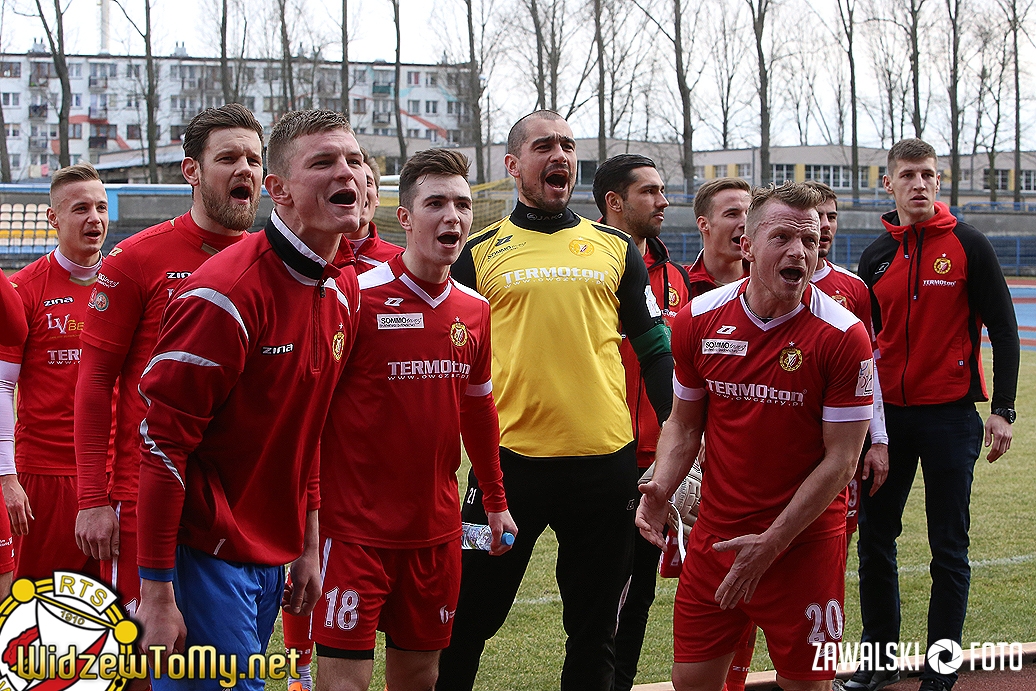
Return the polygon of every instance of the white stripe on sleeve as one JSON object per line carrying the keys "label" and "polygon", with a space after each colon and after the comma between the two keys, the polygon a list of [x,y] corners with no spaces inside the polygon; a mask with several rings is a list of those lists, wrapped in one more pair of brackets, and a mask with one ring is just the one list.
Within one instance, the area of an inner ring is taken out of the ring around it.
{"label": "white stripe on sleeve", "polygon": [[681,385],[674,371],[673,380],[673,389],[676,396],[682,400],[691,401],[702,400],[705,396],[706,390],[702,388],[692,388]]}

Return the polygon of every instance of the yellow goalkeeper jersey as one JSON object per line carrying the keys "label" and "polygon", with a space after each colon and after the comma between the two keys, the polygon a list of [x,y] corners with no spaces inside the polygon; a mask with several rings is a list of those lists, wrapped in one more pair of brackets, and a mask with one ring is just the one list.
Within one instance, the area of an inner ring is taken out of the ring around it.
{"label": "yellow goalkeeper jersey", "polygon": [[637,337],[660,323],[660,312],[647,285],[647,273],[642,257],[625,233],[580,217],[570,211],[549,217],[520,203],[512,215],[471,236],[453,271],[454,278],[475,288],[491,305],[494,394],[499,414],[502,446],[516,453],[534,457],[587,456],[614,453],[633,440],[630,415],[625,400],[625,376],[619,353],[620,323],[629,337]]}

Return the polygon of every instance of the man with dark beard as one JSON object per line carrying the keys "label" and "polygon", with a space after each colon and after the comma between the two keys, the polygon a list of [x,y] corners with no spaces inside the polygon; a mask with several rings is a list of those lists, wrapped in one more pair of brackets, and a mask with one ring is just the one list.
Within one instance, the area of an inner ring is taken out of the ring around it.
{"label": "man with dark beard", "polygon": [[[606,160],[597,170],[594,177],[593,194],[604,223],[630,234],[647,265],[650,287],[669,327],[677,313],[691,299],[691,285],[686,268],[670,260],[668,250],[659,238],[668,202],[665,196],[665,186],[652,160],[641,155],[621,154]],[[635,678],[650,607],[654,599],[657,572],[661,550],[637,534],[634,546],[631,577],[621,606],[615,644],[615,674],[614,691],[629,691]],[[653,463],[660,429],[646,392],[636,355],[628,339],[624,339],[620,347],[626,378],[626,395],[637,445],[637,465],[641,474]]]}
{"label": "man with dark beard", "polygon": [[[637,479],[636,447],[624,394],[624,372],[619,351],[621,326],[638,357],[646,390],[659,421],[666,419],[672,406],[672,360],[668,332],[648,283],[648,275],[641,253],[625,233],[577,216],[568,207],[575,179],[576,151],[571,127],[556,112],[538,111],[518,120],[509,133],[505,166],[516,182],[519,201],[510,216],[473,235],[453,267],[452,276],[490,301],[493,338],[493,379],[501,430],[500,460],[510,512],[520,531],[511,551],[498,557],[468,553],[463,556],[460,594],[450,646],[442,653],[437,690],[472,689],[485,641],[496,633],[508,614],[538,537],[550,525],[558,539],[557,578],[564,606],[563,620],[568,638],[560,688],[611,691],[614,663],[614,636],[619,599],[629,573]],[[466,522],[487,523],[478,482],[471,473],[461,512]]]}
{"label": "man with dark beard", "polygon": [[[103,261],[86,315],[78,384],[76,389],[74,441],[78,468],[79,512],[76,523],[76,542],[86,554],[102,561],[102,578],[113,586],[129,613],[135,612],[139,599],[140,580],[137,571],[136,507],[140,457],[140,425],[148,409],[138,392],[139,381],[155,346],[165,305],[181,281],[218,251],[240,240],[255,221],[262,184],[263,129],[249,110],[235,103],[202,111],[189,124],[183,136],[183,176],[193,188],[193,204],[189,212],[135,234],[117,245]],[[112,424],[112,399],[117,378],[120,382],[115,425],[115,454],[109,465],[108,450]],[[109,493],[108,470],[113,474]]]}

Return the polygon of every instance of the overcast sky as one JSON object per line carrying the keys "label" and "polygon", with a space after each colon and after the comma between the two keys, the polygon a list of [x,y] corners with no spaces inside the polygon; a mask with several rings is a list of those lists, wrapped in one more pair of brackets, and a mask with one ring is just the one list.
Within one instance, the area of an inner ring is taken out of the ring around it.
{"label": "overcast sky", "polygon": [[[177,42],[184,42],[189,56],[218,56],[218,44],[213,43],[199,27],[213,26],[214,18],[204,7],[214,0],[154,0],[152,15],[154,30],[153,49],[156,55],[170,55]],[[394,32],[391,5],[387,0],[350,0],[350,16],[356,30],[350,43],[351,59],[367,61],[377,59],[394,60]],[[95,54],[100,48],[100,0],[63,0],[68,6],[65,23],[67,49],[69,53]],[[426,34],[433,3],[425,0],[402,0],[402,31],[404,38],[402,60],[410,62],[436,62],[439,45],[437,40],[405,40],[411,36]],[[2,39],[4,52],[27,52],[34,39],[46,36],[36,14],[35,2],[31,0],[6,0]],[[110,13],[111,53],[116,54],[143,53],[143,44],[113,0]],[[308,0],[309,11],[314,21],[337,25],[340,21],[341,3],[334,0]],[[124,4],[143,27],[143,0],[125,0]],[[244,0],[247,7],[267,7],[273,0]],[[329,54],[340,55],[340,46],[329,47]],[[44,8],[52,6],[51,0],[43,0]],[[210,33],[216,36],[218,25]],[[17,16],[31,12],[34,16]]]}

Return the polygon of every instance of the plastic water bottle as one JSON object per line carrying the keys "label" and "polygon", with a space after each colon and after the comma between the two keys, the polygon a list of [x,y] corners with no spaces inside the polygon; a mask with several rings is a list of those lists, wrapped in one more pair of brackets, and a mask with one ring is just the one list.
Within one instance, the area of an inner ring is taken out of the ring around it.
{"label": "plastic water bottle", "polygon": [[[472,549],[486,551],[491,550],[492,540],[492,532],[490,526],[484,524],[462,523],[462,530],[461,543],[462,549]],[[504,532],[501,538],[502,544],[509,546],[514,544],[515,537],[511,532]]]}

